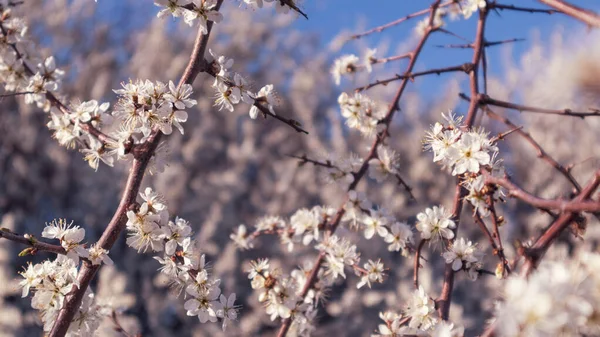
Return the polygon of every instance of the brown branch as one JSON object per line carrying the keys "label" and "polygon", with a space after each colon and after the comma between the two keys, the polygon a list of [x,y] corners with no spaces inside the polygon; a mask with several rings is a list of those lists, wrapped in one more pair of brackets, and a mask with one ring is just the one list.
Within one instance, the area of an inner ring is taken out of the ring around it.
{"label": "brown branch", "polygon": [[[564,166],[560,164],[547,153],[533,138],[529,133],[524,131],[520,129],[516,129],[515,132],[524,138],[536,151],[537,157],[542,159],[552,166],[558,171],[573,185],[577,192],[581,192],[581,186]],[[507,118],[497,114],[488,107],[485,107],[484,109],[487,115],[493,119],[500,121],[506,125],[511,128],[516,128],[518,127]]]}
{"label": "brown branch", "polygon": [[437,32],[438,31],[457,38],[464,41],[469,42],[470,40],[459,35],[446,29],[442,28],[437,28]]}
{"label": "brown branch", "polygon": [[559,0],[539,0],[540,2],[545,4],[556,9],[556,10],[574,18],[583,22],[592,27],[600,28],[600,16],[592,11],[575,6],[565,1]]}
{"label": "brown branch", "polygon": [[[501,45],[511,43],[525,41],[525,39],[521,38],[512,38],[514,39],[510,39],[498,41],[486,42],[484,43],[484,47],[489,47]],[[436,47],[441,48],[448,48],[467,49],[471,49],[473,48],[473,44],[450,44],[448,45],[436,45]]]}
{"label": "brown branch", "polygon": [[[477,212],[477,211],[473,206],[473,218],[487,238],[493,250],[493,254],[497,255],[505,270],[510,271],[509,265],[504,253],[498,229],[498,222],[496,218],[492,219],[494,233],[492,234],[488,228],[484,221],[481,217]],[[493,216],[496,216],[494,209]]]}
{"label": "brown branch", "polygon": [[[377,148],[383,141],[388,133],[388,128],[395,111],[399,109],[398,105],[404,91],[408,83],[408,79],[404,79],[401,84],[388,108],[386,115],[382,120],[386,128],[375,140],[368,154],[364,159],[361,167],[355,175],[355,179],[352,184],[348,187],[348,191],[354,190],[368,169],[368,164],[369,160],[375,158]],[[410,73],[414,67],[417,59],[425,44],[429,36],[434,30],[432,25],[435,13],[440,4],[441,0],[437,0],[431,4],[430,10],[429,25],[417,46],[411,54],[409,65],[407,67],[406,73]],[[322,250],[319,254],[299,296],[302,300],[317,280],[318,273],[324,261],[326,253]],[[345,201],[337,211],[333,221],[332,221],[329,233],[334,233],[338,226],[345,211],[344,207]],[[292,323],[292,318],[287,318],[283,320],[277,335],[279,337],[285,337]]]}
{"label": "brown branch", "polygon": [[[478,67],[481,59],[485,41],[485,25],[488,12],[487,8],[479,9],[479,15],[474,46],[474,51],[472,61],[473,66],[469,74],[470,80],[470,87],[472,96],[477,96],[479,92],[478,81]],[[451,264],[446,264],[443,279],[442,290],[440,296],[436,301],[439,317],[444,320],[448,320],[454,282],[454,271]],[[452,220],[456,223],[456,228],[452,231],[456,234],[459,228],[461,211],[462,211],[464,198],[467,194],[466,190],[462,185],[462,179],[458,178],[455,194],[452,214],[453,214]],[[470,102],[469,109],[465,121],[464,128],[469,129],[473,126],[480,102],[473,98]]]}
{"label": "brown branch", "polygon": [[[523,249],[526,261],[521,271],[521,275],[526,277],[532,272],[533,272],[550,246],[556,239],[569,225],[572,220],[576,217],[576,213],[567,212],[562,214],[549,226],[547,230],[542,233],[531,247]],[[594,176],[578,196],[573,201],[582,201],[589,198],[596,190],[600,185],[600,170],[596,170]],[[480,336],[483,337],[490,337],[495,335],[495,331],[497,327],[497,322],[494,322],[487,326]]]}
{"label": "brown branch", "polygon": [[509,197],[515,197],[534,207],[544,210],[559,210],[561,213],[566,212],[596,212],[600,211],[600,201],[588,200],[581,200],[577,198],[571,200],[553,199],[546,199],[535,196],[524,190],[512,182],[506,177],[500,178],[491,176],[488,172],[484,172],[485,180],[486,184],[496,185],[504,187],[507,191]]}
{"label": "brown branch", "polygon": [[[560,110],[556,109],[550,109],[535,107],[527,106],[509,102],[494,99],[484,94],[478,94],[478,100],[479,104],[484,105],[490,105],[509,109],[516,110],[522,112],[527,112],[547,114],[562,115],[582,118],[593,116],[600,116],[600,112],[596,111],[586,112],[574,112],[570,109],[564,109]],[[464,98],[468,98],[469,97],[461,93],[460,96]]]}
{"label": "brown branch", "polygon": [[267,108],[263,106],[263,105],[256,101],[255,100],[254,106],[255,106],[262,112],[265,117],[268,115],[288,125],[298,132],[300,133],[309,134],[309,132],[305,130],[301,127],[301,123],[293,119],[289,119],[273,113]]}
{"label": "brown branch", "polygon": [[406,192],[412,200],[416,201],[416,198],[412,192],[412,187],[408,185],[404,179],[399,175],[401,174],[396,174],[395,176],[397,179],[399,184],[404,187],[404,188]]}
{"label": "brown branch", "polygon": [[544,9],[524,7],[520,7],[513,5],[506,5],[494,3],[488,3],[489,8],[492,9],[506,10],[523,12],[534,13],[542,13],[552,15],[550,14],[562,13],[562,11],[558,10],[548,9]]}
{"label": "brown branch", "polygon": [[358,92],[362,91],[367,90],[378,85],[386,85],[392,82],[399,80],[404,80],[408,79],[413,80],[417,77],[434,74],[439,75],[443,73],[454,72],[462,72],[469,73],[472,67],[472,63],[466,63],[461,65],[442,68],[432,69],[415,73],[407,72],[401,75],[397,74],[390,78],[382,80],[378,80],[365,86],[356,88],[355,91]]}
{"label": "brown branch", "polygon": [[488,199],[487,201],[489,209],[491,214],[492,224],[494,232],[494,236],[497,241],[497,247],[494,253],[497,254],[503,263],[504,270],[508,273],[510,273],[511,269],[508,261],[505,256],[501,237],[499,232],[500,222],[501,221],[498,216],[495,208],[494,199],[492,195],[488,195]]}
{"label": "brown branch", "polygon": [[427,241],[426,239],[421,239],[416,249],[413,266],[413,283],[416,289],[420,288],[419,287],[419,270],[421,266],[420,263],[421,255],[421,251],[424,245]]}
{"label": "brown branch", "polygon": [[0,238],[4,238],[8,240],[23,244],[29,246],[27,253],[33,255],[39,251],[44,251],[62,255],[67,254],[65,250],[62,246],[46,243],[38,240],[32,236],[26,238],[25,236],[14,233],[5,228],[0,228]]}
{"label": "brown branch", "polygon": [[411,53],[406,53],[404,54],[403,54],[392,56],[385,58],[374,58],[370,60],[370,63],[373,64],[380,64],[387,63],[393,61],[404,59],[408,58],[409,60],[411,56]]}
{"label": "brown branch", "polygon": [[122,334],[126,337],[142,337],[142,334],[140,333],[134,335],[127,332],[121,325],[116,312],[115,310],[112,310],[111,317],[114,326],[113,330]]}
{"label": "brown branch", "polygon": [[[270,116],[288,125],[298,132],[300,133],[309,134],[309,132],[303,129],[301,123],[293,119],[289,119],[273,113],[269,109],[259,102],[259,100],[255,100],[253,106],[256,106],[262,113],[263,117]],[[211,76],[215,78],[218,76],[216,71],[207,60],[203,60],[203,71]],[[235,86],[235,84],[228,79],[218,78],[223,79],[226,84],[230,86]]]}
{"label": "brown branch", "polygon": [[289,157],[294,158],[300,160],[299,164],[300,166],[308,163],[314,164],[312,165],[317,166],[328,168],[333,168],[337,169],[341,171],[338,167],[334,165],[328,160],[324,162],[309,158],[305,155],[299,156],[292,155],[288,155]]}
{"label": "brown branch", "polygon": [[[386,29],[397,25],[403,22],[416,17],[425,15],[431,12],[431,8],[427,8],[417,12],[410,14],[391,22],[374,28],[366,31],[365,32],[352,35],[348,40],[348,41],[361,38],[368,35],[375,33],[379,33]],[[439,7],[444,7],[452,4],[455,1],[450,1],[440,4]]]}
{"label": "brown branch", "polygon": [[[113,217],[96,245],[109,251],[125,227],[127,220],[126,213],[135,203],[147,166],[159,143],[162,133],[155,129],[153,133],[142,147],[140,152],[134,154],[134,159],[120,203]],[[84,293],[101,265],[92,265],[85,260],[81,266],[78,276],[79,287],[74,285],[72,290],[65,298],[63,307],[60,311],[48,337],[62,337],[66,334],[67,330],[80,306]],[[213,24],[210,20],[207,25],[207,32],[205,36],[199,28],[189,63],[178,85],[179,88],[185,83],[192,83],[198,74],[202,70],[200,66],[204,56],[201,52],[205,51]],[[215,8],[219,9],[224,0],[219,0]]]}

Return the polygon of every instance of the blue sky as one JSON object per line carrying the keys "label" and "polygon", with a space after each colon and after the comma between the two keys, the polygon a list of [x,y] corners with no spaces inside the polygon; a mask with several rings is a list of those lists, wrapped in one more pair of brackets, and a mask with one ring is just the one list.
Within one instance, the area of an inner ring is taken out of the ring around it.
{"label": "blue sky", "polygon": [[[309,21],[299,17],[292,25],[299,30],[318,32],[325,48],[343,29],[352,33],[361,32],[426,8],[430,5],[431,0],[373,0],[369,1],[347,0],[328,0],[324,1],[304,0],[302,7],[309,17]],[[504,10],[497,13],[490,13],[486,28],[486,40],[495,41],[516,38],[526,38],[525,42],[512,43],[512,58],[517,61],[523,52],[530,49],[534,36],[545,44],[549,42],[553,33],[560,29],[568,36],[586,35],[586,25],[566,15],[556,14],[551,15],[538,13],[534,14]],[[465,49],[441,49],[433,46],[437,44],[461,44],[465,42],[444,34],[436,34],[428,42],[428,46],[420,56],[415,71],[458,65],[471,60],[473,50]],[[378,58],[394,55],[393,50],[397,44],[406,41],[419,19],[413,19],[383,32],[360,39],[367,46],[376,46],[382,41],[389,41],[390,49],[387,55],[377,54]],[[440,92],[450,75],[443,75],[418,79],[412,86],[425,98]],[[477,21],[475,13],[469,20],[445,20],[447,24],[444,28],[473,41]],[[499,75],[503,68],[503,58],[507,56],[505,46],[488,48],[489,73]],[[535,8],[549,8],[533,0],[515,0],[511,1],[499,1],[499,3]],[[574,4],[600,13],[600,0],[570,0]],[[360,56],[364,50],[348,44],[337,54],[354,53]],[[399,64],[390,64],[386,69],[397,73],[403,71],[405,63]],[[463,85],[467,85],[466,76]]]}

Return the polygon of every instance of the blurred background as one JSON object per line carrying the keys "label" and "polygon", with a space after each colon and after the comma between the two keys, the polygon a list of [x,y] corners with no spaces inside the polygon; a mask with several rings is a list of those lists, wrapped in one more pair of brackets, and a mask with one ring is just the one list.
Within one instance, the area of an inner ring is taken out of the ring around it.
{"label": "blurred background", "polygon": [[[273,120],[251,120],[243,103],[233,113],[214,109],[212,79],[202,73],[193,85],[198,104],[185,125],[185,136],[175,133],[167,139],[171,159],[165,173],[146,177],[144,184],[165,195],[172,216],[178,215],[190,221],[198,239],[226,293],[236,292],[242,306],[239,323],[229,326],[226,336],[273,336],[279,324],[270,321],[252,291],[245,272],[249,260],[267,256],[286,271],[315,258],[317,252],[309,247],[290,256],[275,238],[262,238],[254,250],[241,253],[228,237],[239,224],[253,225],[263,214],[289,216],[298,208],[320,205],[340,206],[345,192],[333,185],[325,185],[317,168],[299,165],[290,155],[318,156],[327,153],[364,155],[369,142],[345,126],[336,103],[339,93],[403,71],[404,61],[375,66],[372,74],[363,73],[335,88],[329,72],[333,59],[347,52],[362,56],[367,48],[377,48],[377,58],[397,55],[413,49],[417,39],[413,32],[417,19],[369,37],[343,44],[348,36],[428,7],[430,1],[305,1],[302,7],[310,19],[290,15],[277,15],[270,6],[255,11],[238,1],[227,1],[222,10],[224,21],[215,26],[209,47],[218,54],[236,59],[233,69],[251,79],[255,90],[273,82],[280,98],[277,113],[300,121],[311,135],[301,135]],[[187,62],[196,30],[172,18],[156,19],[157,9],[150,0],[48,0],[26,1],[15,12],[28,22],[31,34],[47,55],[56,55],[58,65],[67,73],[63,92],[71,98],[115,102],[113,90],[129,79],[178,80]],[[117,207],[128,168],[122,163],[113,168],[103,166],[95,173],[78,152],[59,147],[46,127],[46,114],[12,97],[1,100],[0,137],[0,225],[19,233],[41,234],[45,222],[64,217],[85,228],[89,242],[97,240]],[[491,41],[524,37],[526,41],[489,48],[487,56],[489,65],[488,92],[494,98],[548,108],[582,110],[600,106],[600,34],[563,15],[505,12],[491,13],[486,38]],[[391,210],[397,218],[413,224],[415,215],[426,207],[441,204],[450,207],[455,182],[432,161],[432,155],[422,151],[421,142],[425,130],[450,108],[464,114],[466,107],[457,94],[468,91],[468,76],[454,73],[417,79],[409,85],[391,130],[390,146],[401,154],[401,175],[414,189],[416,201],[409,199],[403,189],[392,181],[380,185],[367,179],[358,186],[376,203]],[[125,330],[145,336],[223,336],[218,324],[199,324],[196,317],[186,317],[182,298],[175,298],[157,272],[158,262],[127,247],[122,236],[110,253],[116,265],[103,268],[92,285],[98,296],[120,309]],[[358,279],[352,276],[334,286],[317,320],[319,328],[314,335],[367,336],[379,325],[379,311],[402,308],[412,287],[412,260],[387,251],[387,245],[376,240],[368,243],[358,234],[342,229],[358,246],[364,259],[380,257],[391,270],[385,283],[369,289],[355,290]],[[528,114],[495,109],[526,129],[561,165],[573,165],[573,175],[584,185],[600,164],[600,120]],[[0,240],[0,336],[42,336],[38,315],[20,295],[17,272],[29,261],[41,261],[46,255],[16,257],[22,246]],[[548,164],[536,158],[535,150],[518,137],[509,136],[501,145],[508,170],[526,190],[543,197],[569,196],[572,187]],[[489,316],[501,281],[485,277],[474,283],[459,275],[450,319],[466,326],[468,335],[476,334]],[[550,222],[549,216],[509,199],[499,212],[508,219],[502,233],[511,257],[514,240],[527,240]],[[435,47],[466,42],[444,34],[435,34],[419,59],[415,71],[457,65],[470,61],[472,50]],[[425,254],[430,267],[421,271],[422,284],[433,294],[439,293],[443,261],[436,250]],[[474,39],[476,19],[447,21],[445,28],[469,40]],[[372,89],[369,96],[387,105],[398,84]],[[595,249],[599,237],[598,220],[590,219],[584,242]],[[485,117],[476,122],[492,132],[505,132],[507,127]],[[479,238],[478,230],[465,215],[460,235]],[[486,268],[493,271],[496,261],[485,240],[480,243],[487,253]],[[600,12],[600,1],[582,0],[572,3]],[[579,239],[564,234],[559,245],[568,251]],[[100,336],[118,336],[109,321],[99,331]],[[519,5],[542,8],[536,1],[513,1]]]}

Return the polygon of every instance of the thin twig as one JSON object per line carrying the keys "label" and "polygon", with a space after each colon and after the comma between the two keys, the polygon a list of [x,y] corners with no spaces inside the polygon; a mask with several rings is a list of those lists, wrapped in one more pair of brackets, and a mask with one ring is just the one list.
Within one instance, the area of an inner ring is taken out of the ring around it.
{"label": "thin twig", "polygon": [[[525,41],[525,39],[519,38],[515,38],[511,39],[498,41],[486,42],[484,44],[485,48],[490,47],[497,46],[510,43]],[[467,49],[471,49],[473,48],[473,44],[469,43],[470,44],[458,44],[440,45],[436,45],[436,47],[441,48],[448,48]]]}
{"label": "thin twig", "polygon": [[371,88],[380,85],[386,85],[392,82],[400,80],[404,80],[408,79],[412,80],[417,77],[434,74],[439,75],[443,73],[454,72],[463,72],[468,73],[472,67],[472,63],[466,63],[461,65],[442,68],[431,69],[419,72],[412,73],[410,72],[402,74],[403,75],[398,74],[390,78],[382,80],[378,80],[365,86],[356,88],[355,91],[360,92]]}
{"label": "thin twig", "polygon": [[508,5],[493,3],[489,3],[490,9],[494,9],[505,10],[522,12],[535,13],[542,13],[551,15],[552,14],[561,13],[563,12],[559,10],[547,9],[534,8],[524,7],[520,7],[513,5]]}
{"label": "thin twig", "polygon": [[[358,39],[371,34],[375,33],[379,33],[386,29],[397,25],[401,23],[410,19],[428,14],[431,10],[431,8],[427,8],[417,12],[410,14],[386,24],[379,26],[364,32],[353,35],[347,40],[351,40]],[[439,5],[440,8],[450,5],[455,1],[449,1]]]}
{"label": "thin twig", "polygon": [[[528,112],[546,114],[562,115],[582,118],[595,116],[600,118],[600,112],[596,111],[586,112],[575,112],[570,109],[550,109],[528,106],[494,99],[487,95],[483,94],[479,94],[477,99],[480,105],[490,105],[509,109],[516,110],[522,112]],[[466,99],[469,99],[469,97],[461,93],[460,96]]]}
{"label": "thin twig", "polygon": [[420,264],[421,252],[422,249],[424,245],[427,241],[426,239],[421,239],[416,249],[415,254],[413,265],[413,283],[416,289],[420,288],[419,287],[419,270],[421,266]]}
{"label": "thin twig", "polygon": [[12,232],[5,228],[0,228],[0,238],[4,238],[8,240],[23,244],[24,244],[30,247],[27,253],[34,256],[36,252],[43,251],[64,255],[66,253],[65,249],[61,246],[47,243],[40,241],[36,238],[32,236],[27,237]]}

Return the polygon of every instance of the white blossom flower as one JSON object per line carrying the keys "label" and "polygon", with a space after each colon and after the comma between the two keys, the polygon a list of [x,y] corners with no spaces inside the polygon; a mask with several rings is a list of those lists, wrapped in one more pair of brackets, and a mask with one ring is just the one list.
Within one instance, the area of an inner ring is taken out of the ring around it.
{"label": "white blossom flower", "polygon": [[220,82],[216,85],[217,92],[216,95],[215,106],[219,106],[219,112],[224,108],[232,112],[234,111],[234,105],[239,103],[241,97],[241,93],[239,88],[235,87],[231,87],[224,83]]}
{"label": "white blossom flower", "polygon": [[255,104],[251,108],[249,114],[252,119],[256,119],[258,115],[259,110],[256,104],[266,104],[268,109],[271,114],[275,115],[274,106],[277,100],[273,85],[269,84],[262,87],[255,97]]}
{"label": "white blossom flower", "polygon": [[423,330],[427,330],[436,324],[437,320],[435,316],[435,306],[434,301],[430,299],[421,285],[418,289],[413,292],[407,304],[406,312],[411,318],[409,325],[411,327]]}
{"label": "white blossom flower", "polygon": [[486,7],[486,0],[466,0],[461,2],[460,6],[462,9],[462,13],[465,19],[469,19],[473,13],[479,11],[477,10],[482,9]]}
{"label": "white blossom flower", "polygon": [[357,69],[359,58],[355,55],[349,54],[351,55],[346,55],[342,56],[334,61],[334,64],[331,69],[331,73],[333,77],[336,85],[340,85],[341,77],[343,75],[354,73]]}
{"label": "white blossom flower", "polygon": [[147,187],[144,191],[140,193],[140,197],[144,200],[147,208],[149,212],[156,214],[161,212],[167,208],[165,201],[163,196],[156,192],[150,187]]}
{"label": "white blossom flower", "polygon": [[192,10],[188,10],[183,13],[184,20],[190,27],[197,18],[199,22],[200,29],[205,36],[208,32],[207,24],[209,20],[217,23],[221,22],[223,18],[222,14],[218,12],[215,8],[217,4],[217,0],[192,0],[192,3],[194,6]]}
{"label": "white blossom flower", "polygon": [[362,220],[364,227],[364,235],[366,239],[371,239],[375,233],[382,237],[386,237],[388,231],[386,227],[389,222],[389,220],[385,213],[381,210],[371,210],[370,214],[364,216]]}
{"label": "white blossom flower", "polygon": [[[212,322],[217,322],[217,315],[215,309],[218,302],[216,301],[219,297],[220,293],[220,289],[217,287],[212,287],[208,289],[202,289],[199,291],[192,293],[193,298],[185,302],[184,307],[187,311],[187,316],[197,316],[201,323]],[[205,271],[198,274],[204,276]]]}
{"label": "white blossom flower", "polygon": [[431,337],[464,337],[464,328],[461,326],[455,326],[455,324],[447,321],[440,321],[435,325],[433,330],[431,333]]}
{"label": "white blossom flower", "polygon": [[489,165],[491,157],[488,152],[483,149],[481,139],[471,133],[464,133],[455,145],[449,149],[449,155],[454,165],[453,175],[458,175],[467,172],[478,173],[481,166]]}
{"label": "white blossom flower", "polygon": [[467,269],[473,264],[478,262],[478,255],[476,249],[476,245],[473,245],[471,241],[466,241],[463,237],[454,241],[449,248],[450,249],[442,254],[447,263],[452,264],[452,269],[455,271],[461,270],[463,268]]}
{"label": "white blossom flower", "polygon": [[24,271],[18,273],[25,279],[21,281],[20,280],[19,284],[22,288],[22,297],[28,296],[30,288],[34,288],[42,282],[43,278],[43,267],[41,264],[37,264],[33,265],[30,261],[27,267]]}
{"label": "white blossom flower", "polygon": [[168,222],[168,225],[162,228],[164,232],[163,236],[166,241],[165,246],[165,255],[172,256],[175,252],[178,245],[183,247],[184,240],[190,236],[192,230],[190,226],[189,227],[189,222],[181,218],[176,217],[175,222],[171,221]]}
{"label": "white blossom flower", "polygon": [[157,14],[158,19],[166,15],[170,14],[174,17],[179,17],[185,14],[186,9],[183,8],[183,6],[190,4],[192,0],[154,0],[155,5],[161,7],[166,7],[162,9]]}
{"label": "white blossom flower", "polygon": [[230,239],[240,248],[245,249],[249,249],[253,248],[253,244],[249,236],[245,225],[241,224],[240,226],[239,224],[237,231],[230,235]]}
{"label": "white blossom flower", "polygon": [[110,258],[108,255],[109,251],[101,247],[96,245],[92,245],[88,251],[89,253],[88,259],[92,262],[92,265],[98,265],[102,263],[106,264],[107,265],[112,265],[115,263]]}
{"label": "white blossom flower", "polygon": [[371,73],[372,71],[372,64],[377,60],[374,56],[377,51],[377,49],[367,49],[367,50],[364,57],[363,63],[365,68],[366,68],[367,72]]}
{"label": "white blossom flower", "polygon": [[362,192],[358,192],[354,190],[348,191],[348,201],[343,205],[345,212],[341,220],[345,222],[349,222],[351,226],[357,227],[359,223],[362,218],[363,210],[369,210],[372,206],[371,202],[366,199],[366,195]]}
{"label": "white blossom flower", "polygon": [[302,241],[304,245],[308,245],[312,240],[318,240],[319,236],[319,220],[315,214],[315,213],[310,210],[306,209],[299,209],[290,219],[290,226],[294,229],[294,233],[296,237],[302,237]]}
{"label": "white blossom flower", "polygon": [[371,289],[371,282],[376,282],[380,283],[383,282],[383,278],[384,266],[380,259],[376,262],[372,261],[374,260],[370,260],[364,264],[364,269],[368,272],[361,277],[361,281],[357,284],[357,288],[359,289],[366,284]]}
{"label": "white blossom flower", "polygon": [[113,167],[114,163],[114,159],[112,151],[106,151],[104,145],[94,137],[90,136],[89,139],[89,149],[82,149],[81,152],[85,154],[84,158],[88,163],[90,167],[97,171],[99,164],[100,160],[109,166]]}
{"label": "white blossom flower", "polygon": [[388,147],[380,144],[377,148],[377,158],[374,158],[369,161],[369,176],[374,179],[378,182],[382,182],[390,175],[394,175],[398,173],[398,157],[395,151],[392,150]]}
{"label": "white blossom flower", "polygon": [[228,298],[222,294],[220,296],[220,302],[215,304],[215,308],[217,317],[222,318],[223,321],[222,326],[224,332],[226,330],[227,322],[230,321],[236,320],[238,313],[235,305],[236,295],[234,292]]}
{"label": "white blossom flower", "polygon": [[406,222],[395,222],[391,227],[391,232],[387,234],[384,238],[385,242],[389,243],[388,250],[391,251],[397,251],[404,250],[407,246],[407,244],[413,242],[413,233],[411,229]]}
{"label": "white blossom flower", "polygon": [[428,208],[423,212],[419,213],[417,216],[418,221],[416,225],[417,230],[420,232],[423,239],[432,240],[450,239],[454,238],[454,232],[451,230],[457,226],[452,219],[451,221],[451,214],[442,206],[435,206],[432,208]]}

